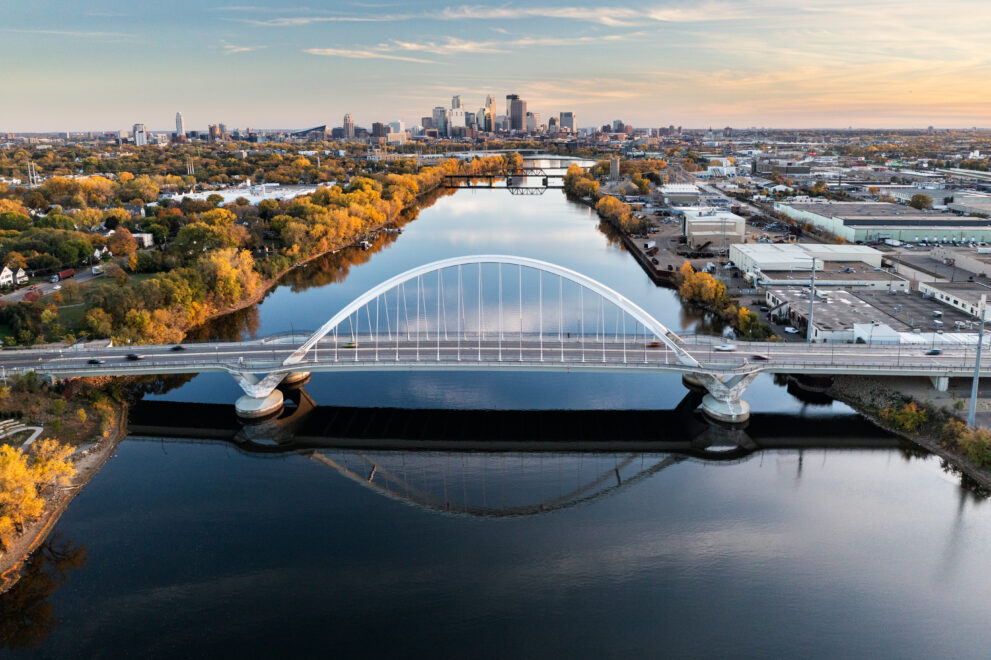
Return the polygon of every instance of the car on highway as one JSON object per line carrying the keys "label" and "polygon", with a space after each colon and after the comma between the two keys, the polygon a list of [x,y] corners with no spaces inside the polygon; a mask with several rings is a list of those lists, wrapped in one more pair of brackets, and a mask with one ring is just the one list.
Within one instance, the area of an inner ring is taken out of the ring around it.
{"label": "car on highway", "polygon": [[357,348],[358,344],[355,342],[348,342],[343,345],[342,348],[352,349],[353,348]]}
{"label": "car on highway", "polygon": [[941,355],[942,353],[942,349],[933,348],[927,351],[926,350],[926,355],[932,355],[930,356]]}
{"label": "car on highway", "polygon": [[142,360],[143,356],[135,353],[131,353],[126,356],[127,361],[128,360],[133,361]]}
{"label": "car on highway", "polygon": [[649,342],[645,345],[649,348],[659,348],[663,347],[663,343],[658,341],[651,341],[653,342]]}
{"label": "car on highway", "polygon": [[719,344],[713,346],[713,350],[721,352],[731,352],[736,350],[736,346],[731,344]]}
{"label": "car on highway", "polygon": [[93,365],[105,364],[105,360],[93,358],[88,360],[87,363]]}
{"label": "car on highway", "polygon": [[750,359],[756,361],[769,361],[771,358],[767,356],[762,354],[753,354]]}
{"label": "car on highway", "polygon": [[786,333],[793,334],[798,334],[799,330],[793,327],[785,327],[784,330]]}
{"label": "car on highway", "polygon": [[179,345],[175,345],[169,350],[174,351],[183,351],[187,349],[183,345]]}

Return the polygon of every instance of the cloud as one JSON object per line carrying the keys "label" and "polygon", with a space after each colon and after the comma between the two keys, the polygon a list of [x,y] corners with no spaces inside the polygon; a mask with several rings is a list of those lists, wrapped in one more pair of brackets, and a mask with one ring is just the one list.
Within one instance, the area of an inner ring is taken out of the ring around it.
{"label": "cloud", "polygon": [[30,29],[5,28],[0,31],[13,33],[46,35],[65,36],[85,38],[129,38],[132,36],[123,33],[100,31],[84,31],[62,30]]}
{"label": "cloud", "polygon": [[430,60],[402,56],[392,55],[385,52],[371,50],[326,48],[311,48],[303,50],[304,52],[315,55],[353,59],[380,59],[400,61],[416,63],[426,63],[433,64],[437,62]]}
{"label": "cloud", "polygon": [[265,46],[256,45],[254,46],[248,46],[223,43],[222,48],[225,54],[233,54],[251,52],[265,48]]}

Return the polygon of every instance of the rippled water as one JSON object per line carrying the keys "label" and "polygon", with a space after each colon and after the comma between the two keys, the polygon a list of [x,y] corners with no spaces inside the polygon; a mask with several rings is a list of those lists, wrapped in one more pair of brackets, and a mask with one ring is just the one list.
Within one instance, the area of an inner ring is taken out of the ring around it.
{"label": "rippled water", "polygon": [[[641,656],[984,657],[991,646],[990,504],[961,487],[935,458],[864,429],[863,449],[816,448],[857,433],[845,405],[805,405],[768,378],[760,378],[745,394],[755,414],[785,413],[772,431],[752,429],[754,443],[806,442],[806,449],[765,449],[732,461],[703,460],[663,451],[481,453],[323,449],[267,455],[245,453],[229,443],[130,438],[67,511],[26,579],[0,601],[0,649],[17,657],[335,656],[418,657],[618,657]],[[217,337],[313,328],[372,285],[422,262],[469,253],[507,253],[540,258],[579,270],[620,291],[673,328],[690,329],[705,321],[683,308],[670,291],[654,286],[586,208],[566,202],[558,191],[534,198],[481,190],[442,197],[376,252],[345,252],[298,271],[251,312],[214,324],[206,333]],[[686,394],[678,378],[668,376],[394,374],[315,375],[305,389],[318,405],[480,409],[672,409]],[[150,399],[179,402],[231,403],[240,392],[229,377],[209,374]],[[671,427],[655,429],[660,441],[692,440]]]}

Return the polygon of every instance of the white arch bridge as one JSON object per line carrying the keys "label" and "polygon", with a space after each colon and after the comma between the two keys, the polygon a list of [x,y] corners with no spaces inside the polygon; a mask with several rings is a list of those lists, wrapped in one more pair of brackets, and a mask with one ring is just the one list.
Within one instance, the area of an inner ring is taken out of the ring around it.
{"label": "white arch bridge", "polygon": [[[170,346],[156,346],[3,351],[0,355],[2,374],[32,371],[55,378],[91,376],[215,372],[231,373],[246,394],[237,401],[238,413],[248,417],[269,415],[282,407],[281,383],[301,380],[311,372],[422,370],[603,372],[681,374],[689,381],[708,390],[702,404],[705,413],[721,421],[742,422],[750,411],[740,394],[760,372],[815,375],[928,376],[943,390],[949,378],[973,375],[975,348],[944,349],[940,355],[927,355],[925,349],[899,346],[735,342],[735,351],[719,351],[722,338],[706,336],[679,337],[624,295],[578,272],[539,260],[500,254],[450,258],[421,266],[387,280],[351,302],[309,336],[285,335],[252,341],[187,344],[182,351]],[[982,375],[991,370],[982,360]]]}

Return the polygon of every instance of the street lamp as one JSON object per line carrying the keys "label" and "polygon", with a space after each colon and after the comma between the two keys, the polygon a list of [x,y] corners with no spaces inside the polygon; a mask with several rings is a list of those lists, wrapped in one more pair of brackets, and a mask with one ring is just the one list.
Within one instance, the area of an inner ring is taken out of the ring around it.
{"label": "street lamp", "polygon": [[968,423],[971,427],[975,426],[976,412],[976,401],[978,392],[981,362],[981,355],[985,321],[985,315],[987,296],[982,293],[978,309],[979,313],[979,326],[977,347],[976,352],[974,373],[971,392],[970,404],[968,416]]}
{"label": "street lamp", "polygon": [[810,272],[810,293],[809,308],[807,332],[807,344],[813,344],[813,310],[815,291],[815,274],[816,258],[813,256],[808,258],[812,259],[812,264]]}

